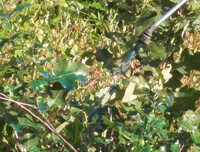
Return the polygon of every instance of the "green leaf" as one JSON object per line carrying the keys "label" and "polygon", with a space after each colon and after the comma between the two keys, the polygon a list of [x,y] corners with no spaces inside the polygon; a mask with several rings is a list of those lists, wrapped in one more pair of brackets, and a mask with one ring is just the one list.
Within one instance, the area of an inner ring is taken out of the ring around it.
{"label": "green leaf", "polygon": [[142,75],[138,76],[140,77],[134,77],[134,79],[133,79],[135,83],[136,83],[138,88],[141,89],[150,89],[150,85],[148,83]]}
{"label": "green leaf", "polygon": [[182,54],[181,56],[181,60],[178,60],[180,61],[174,63],[173,65],[174,69],[178,71],[182,74],[190,74],[188,73],[192,70],[200,70],[200,59],[199,61],[200,57],[200,52],[195,54],[196,55],[191,55],[189,54],[187,49],[185,49]]}
{"label": "green leaf", "polygon": [[148,146],[145,146],[144,151],[147,152],[152,152],[153,151],[152,147]]}
{"label": "green leaf", "polygon": [[93,2],[91,6],[91,7],[101,10],[105,10],[99,2]]}
{"label": "green leaf", "polygon": [[74,11],[78,11],[77,10],[78,7],[81,11],[84,7],[84,5],[80,2],[76,1],[72,1],[72,4],[75,6]]}
{"label": "green leaf", "polygon": [[200,17],[198,17],[192,24],[193,27],[197,29],[199,29],[200,27]]}
{"label": "green leaf", "polygon": [[156,68],[149,65],[144,65],[143,67],[142,65],[142,69],[146,71],[151,71],[152,72],[154,76],[160,76],[161,75],[161,71],[158,67]]}
{"label": "green leaf", "polygon": [[65,122],[61,124],[56,128],[56,130],[59,134],[61,130],[62,131],[68,124],[69,126],[69,122]]}
{"label": "green leaf", "polygon": [[30,150],[34,152],[40,152],[39,148],[34,146],[30,149]]}
{"label": "green leaf", "polygon": [[157,109],[161,109],[159,110],[164,114],[166,109],[168,108],[164,105],[158,105],[157,107],[159,108]]}
{"label": "green leaf", "polygon": [[192,134],[191,136],[195,144],[200,144],[200,131],[199,130],[195,130]]}
{"label": "green leaf", "polygon": [[23,144],[23,148],[27,148],[25,149],[30,150],[32,148],[34,147],[32,146],[37,146],[38,142],[39,142],[38,137],[35,137],[37,136],[33,133],[28,133],[24,134],[21,138],[20,136],[20,139]]}
{"label": "green leaf", "polygon": [[18,132],[19,133],[20,133],[22,129],[24,126],[25,125],[17,124],[12,124],[11,122],[10,126],[12,126],[14,130]]}
{"label": "green leaf", "polygon": [[176,143],[171,145],[171,149],[169,149],[173,152],[177,152],[182,150],[181,149],[180,144]]}
{"label": "green leaf", "polygon": [[44,92],[45,88],[46,85],[47,87],[48,83],[48,82],[44,80],[38,80],[36,81],[32,81],[30,84],[30,89],[34,92],[41,92],[39,91]]}
{"label": "green leaf", "polygon": [[166,53],[162,48],[162,50],[153,42],[151,42],[148,46],[149,51],[150,49],[150,55],[148,56],[150,56],[152,60],[159,59],[165,59],[166,57]]}
{"label": "green leaf", "polygon": [[48,109],[48,107],[44,105],[44,98],[40,96],[39,96],[36,101],[37,103],[37,105],[40,111],[44,111],[44,110]]}
{"label": "green leaf", "polygon": [[41,73],[47,78],[48,78],[48,75],[47,75],[50,71],[51,70],[46,71],[44,68],[44,67],[40,68],[36,70]]}
{"label": "green leaf", "polygon": [[50,20],[50,23],[53,25],[55,25],[60,22],[60,17],[58,17],[60,16],[56,17]]}
{"label": "green leaf", "polygon": [[93,138],[93,141],[96,143],[109,144],[110,142],[108,140],[101,137],[97,137]]}
{"label": "green leaf", "polygon": [[149,13],[147,10],[146,15],[144,12],[144,14],[142,17],[141,16],[139,21],[137,21],[135,31],[136,29],[135,33],[136,31],[135,35],[139,35],[147,28],[151,26],[149,25],[152,25],[155,21],[154,22],[156,15],[156,13],[154,12]]}
{"label": "green leaf", "polygon": [[[200,121],[200,116],[191,110],[187,111],[183,116],[183,121],[182,119],[179,123],[179,127],[183,129],[183,130],[187,132],[191,132],[191,133],[197,130],[198,125],[199,127]],[[197,136],[199,134],[198,132]]]}
{"label": "green leaf", "polygon": [[35,128],[36,130],[43,127],[40,123],[35,123],[26,118],[20,117],[18,117],[17,120],[18,120],[18,124],[15,124],[11,123],[10,126],[12,126],[15,131],[20,132],[21,132],[22,128],[25,127],[29,126]]}
{"label": "green leaf", "polygon": [[6,43],[8,43],[10,39],[8,38],[5,38],[1,39],[0,45],[1,47]]}
{"label": "green leaf", "polygon": [[77,86],[77,85],[76,81],[79,80],[83,82],[85,82],[87,81],[87,77],[89,73],[88,67],[80,62],[75,62],[69,61],[65,59],[60,61],[59,61],[57,65],[55,66],[51,72],[47,74],[48,76],[47,82],[48,81],[56,81],[61,83],[63,87],[68,89],[71,90],[75,89]]}
{"label": "green leaf", "polygon": [[172,2],[177,3],[181,0],[170,0]]}
{"label": "green leaf", "polygon": [[10,23],[6,22],[5,21],[5,25],[8,30],[11,30],[11,26]]}
{"label": "green leaf", "polygon": [[170,108],[174,114],[181,116],[182,115],[184,111],[191,110],[195,110],[195,103],[198,99],[200,95],[200,91],[197,91],[197,90],[186,87],[180,90],[180,92],[175,92],[171,94],[174,98],[175,102],[171,108]]}
{"label": "green leaf", "polygon": [[[50,58],[46,58],[40,61],[41,66],[42,65],[46,63],[46,62],[50,62],[56,57],[48,57]],[[53,48],[51,46],[48,47]]]}
{"label": "green leaf", "polygon": [[111,128],[117,132],[119,132],[120,133],[123,127],[123,124],[118,122],[114,122],[110,121],[107,117],[103,116],[102,117],[105,124],[106,124]]}
{"label": "green leaf", "polygon": [[39,123],[37,123],[33,122],[26,118],[23,117],[19,117],[17,118],[20,125],[26,126],[30,126],[36,129],[38,129],[44,127]]}
{"label": "green leaf", "polygon": [[23,3],[18,6],[11,12],[10,16],[16,12],[21,12],[24,8],[29,7],[32,5],[29,3],[23,2],[25,3]]}
{"label": "green leaf", "polygon": [[62,118],[66,120],[67,122],[69,120],[71,116],[73,116],[79,112],[80,112],[80,109],[73,107],[70,109],[70,113],[67,115],[62,115]]}
{"label": "green leaf", "polygon": [[61,90],[51,90],[52,96],[52,100],[48,101],[47,103],[49,107],[63,107],[67,104],[65,98],[65,93],[68,91],[65,89]]}
{"label": "green leaf", "polygon": [[168,140],[169,140],[168,133],[167,135],[167,130],[161,130],[160,133]]}
{"label": "green leaf", "polygon": [[0,77],[6,77],[6,75],[8,75],[14,72],[15,71],[12,67],[12,66],[8,64],[7,66],[7,64],[2,66],[1,65],[0,72]]}
{"label": "green leaf", "polygon": [[183,76],[181,73],[176,70],[172,72],[171,72],[173,76],[165,85],[165,87],[168,87],[173,88],[174,91],[175,89],[180,87],[182,85],[181,81],[180,81]]}

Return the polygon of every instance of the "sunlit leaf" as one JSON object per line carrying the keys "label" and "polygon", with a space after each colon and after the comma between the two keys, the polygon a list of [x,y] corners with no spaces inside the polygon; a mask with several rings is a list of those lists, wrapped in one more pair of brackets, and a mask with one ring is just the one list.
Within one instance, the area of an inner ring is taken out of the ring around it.
{"label": "sunlit leaf", "polygon": [[199,130],[195,130],[192,134],[191,136],[193,141],[194,141],[195,144],[200,144],[200,131]]}
{"label": "sunlit leaf", "polygon": [[150,56],[152,60],[154,60],[158,58],[160,59],[164,59],[166,56],[166,52],[164,50],[160,50],[160,48],[153,42],[152,42],[148,45],[148,49],[150,50]]}
{"label": "sunlit leaf", "polygon": [[196,130],[200,123],[200,116],[192,111],[190,110],[186,112],[183,116],[183,121],[182,119],[179,123],[179,127],[183,129],[184,131],[189,132],[194,132]]}
{"label": "sunlit leaf", "polygon": [[76,81],[79,80],[83,82],[86,82],[87,80],[87,76],[89,71],[87,66],[79,62],[74,62],[70,61],[63,59],[65,60],[62,60],[55,66],[51,72],[47,74],[48,76],[47,82],[48,81],[56,81],[60,82],[63,86],[63,87],[68,89],[71,90],[76,88],[77,86],[77,85]]}
{"label": "sunlit leaf", "polygon": [[63,107],[67,104],[65,98],[65,93],[68,91],[65,89],[61,90],[51,90],[52,96],[52,98],[51,102],[49,102],[47,103],[49,107],[51,107],[54,106],[52,107],[58,106],[59,107]]}
{"label": "sunlit leaf", "polygon": [[133,94],[134,92],[134,88],[135,90],[136,84],[131,82],[130,83],[126,89],[125,92],[124,96],[122,100],[124,102],[129,102],[137,98],[137,96]]}
{"label": "sunlit leaf", "polygon": [[29,3],[23,2],[25,3],[23,3],[18,6],[11,12],[10,16],[16,12],[21,12],[24,8],[29,7],[32,5]]}
{"label": "sunlit leaf", "polygon": [[56,130],[59,134],[61,130],[62,131],[68,124],[69,126],[69,122],[65,122],[61,124],[56,128]]}
{"label": "sunlit leaf", "polygon": [[171,151],[174,152],[180,151],[181,149],[180,145],[177,143],[175,143],[171,145]]}
{"label": "sunlit leaf", "polygon": [[91,7],[102,10],[104,10],[104,9],[100,3],[99,2],[96,2],[92,3]]}

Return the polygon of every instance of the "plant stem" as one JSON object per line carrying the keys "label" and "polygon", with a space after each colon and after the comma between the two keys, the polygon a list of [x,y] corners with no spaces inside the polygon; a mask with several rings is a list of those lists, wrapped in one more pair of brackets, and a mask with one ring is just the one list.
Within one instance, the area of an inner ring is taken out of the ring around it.
{"label": "plant stem", "polygon": [[[28,112],[31,115],[38,120],[47,128],[61,139],[73,152],[77,152],[77,150],[68,142],[57,132],[53,126],[45,117],[39,110],[37,107],[31,105],[31,106],[29,104],[25,104],[14,100],[4,94],[0,92],[0,95],[3,97],[0,97],[1,100],[9,101],[16,104],[17,105],[21,108]],[[28,106],[33,107],[31,108],[37,109],[37,110],[42,116],[45,120],[47,122],[45,122],[39,117],[32,112],[28,109],[25,106],[25,105]]]}

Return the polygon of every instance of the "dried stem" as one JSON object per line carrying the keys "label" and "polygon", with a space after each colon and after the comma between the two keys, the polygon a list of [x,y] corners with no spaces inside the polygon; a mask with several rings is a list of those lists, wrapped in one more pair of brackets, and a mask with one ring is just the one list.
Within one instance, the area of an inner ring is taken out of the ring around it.
{"label": "dried stem", "polygon": [[[16,104],[17,105],[21,108],[28,112],[31,115],[38,120],[47,128],[61,139],[73,152],[77,152],[77,150],[68,142],[59,134],[53,126],[46,118],[41,112],[35,105],[27,104],[20,102],[14,100],[4,94],[0,92],[0,96],[1,94],[0,99],[2,100],[9,101]],[[36,109],[43,118],[46,121],[44,121],[39,117],[32,112],[28,109],[24,106],[26,106]]]}

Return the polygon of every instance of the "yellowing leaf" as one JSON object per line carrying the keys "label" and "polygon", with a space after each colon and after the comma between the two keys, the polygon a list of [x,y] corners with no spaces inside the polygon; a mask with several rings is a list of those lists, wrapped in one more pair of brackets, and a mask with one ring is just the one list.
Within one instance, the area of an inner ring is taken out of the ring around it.
{"label": "yellowing leaf", "polygon": [[133,95],[134,89],[135,91],[136,84],[132,82],[130,82],[129,86],[126,88],[124,96],[122,100],[124,102],[128,102],[132,101],[138,97],[135,95]]}
{"label": "yellowing leaf", "polygon": [[171,77],[172,79],[172,74],[170,73],[172,69],[172,65],[170,64],[168,64],[166,68],[163,69],[161,73],[163,74],[163,79],[164,77],[165,82],[168,82]]}

